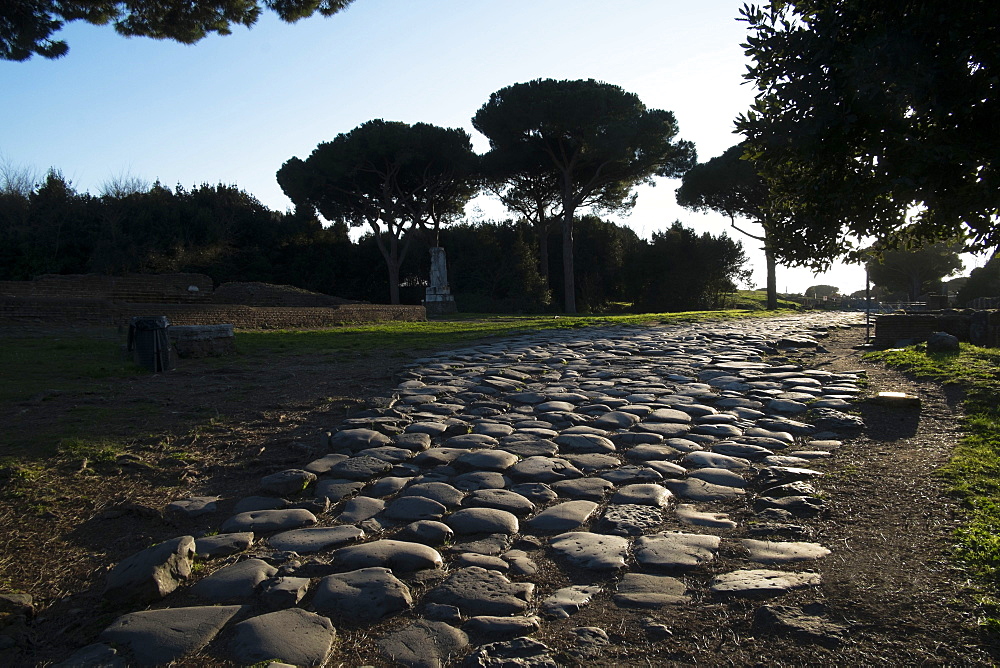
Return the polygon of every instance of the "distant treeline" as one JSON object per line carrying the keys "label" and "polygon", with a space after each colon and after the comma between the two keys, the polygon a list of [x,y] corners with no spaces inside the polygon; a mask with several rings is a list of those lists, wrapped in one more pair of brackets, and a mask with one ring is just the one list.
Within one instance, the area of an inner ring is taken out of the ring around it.
{"label": "distant treeline", "polygon": [[[229,185],[169,188],[159,184],[98,196],[78,192],[55,170],[35,187],[0,191],[0,280],[27,280],[42,274],[200,272],[217,282],[254,281],[285,284],[350,299],[385,303],[389,290],[383,259],[370,233],[353,242],[345,225],[324,226],[312,212],[274,212],[244,191]],[[745,256],[741,245],[725,235],[698,234],[676,222],[646,242],[629,229],[588,215],[579,219],[575,231],[577,305],[580,312],[602,312],[630,304],[638,312],[720,308],[744,275]],[[453,224],[441,229],[440,242],[448,254],[450,286],[461,311],[520,312],[562,311],[561,304],[552,297],[563,293],[561,270],[544,277],[538,258],[539,241],[534,226],[516,221]],[[428,239],[411,232],[401,274],[403,303],[420,303],[429,272]],[[559,225],[551,225],[548,267],[562,267]]]}

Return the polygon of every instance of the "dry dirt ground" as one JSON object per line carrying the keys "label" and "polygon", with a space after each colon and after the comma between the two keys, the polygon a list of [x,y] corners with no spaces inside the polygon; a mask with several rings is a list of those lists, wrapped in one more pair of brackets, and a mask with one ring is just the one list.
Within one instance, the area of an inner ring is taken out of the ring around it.
{"label": "dry dirt ground", "polygon": [[[535,637],[549,645],[560,664],[643,666],[688,665],[784,666],[817,665],[995,665],[1000,659],[1000,647],[978,627],[974,590],[948,557],[959,511],[934,474],[959,439],[960,394],[862,361],[854,347],[863,339],[863,329],[837,332],[823,343],[829,352],[792,356],[808,366],[832,371],[867,368],[870,391],[901,390],[921,396],[920,410],[858,405],[868,426],[862,435],[845,443],[824,466],[828,474],[820,486],[828,508],[822,516],[802,521],[806,538],[831,548],[832,554],[815,565],[824,580],[821,588],[790,593],[770,603],[785,605],[818,604],[826,618],[847,628],[839,642],[766,629],[754,623],[755,611],[765,602],[700,600],[651,612],[617,609],[606,592],[568,620],[547,621]],[[125,456],[107,463],[75,462],[48,472],[35,486],[45,490],[45,498],[0,477],[0,583],[34,597],[35,615],[17,634],[18,646],[0,652],[0,665],[47,665],[88,643],[121,612],[101,606],[100,593],[106,571],[121,559],[161,539],[214,528],[211,523],[175,522],[160,512],[169,501],[191,494],[212,494],[233,500],[252,493],[259,477],[308,460],[321,451],[322,433],[359,407],[389,393],[407,359],[328,360],[319,368],[304,359],[287,358],[261,370],[189,365],[183,371],[135,379],[100,400],[109,406],[141,396],[171,408],[136,429],[150,435],[136,441]],[[379,628],[344,632],[331,665],[382,665],[371,640],[394,621]],[[49,419],[87,396],[50,396],[39,411],[4,408],[0,413],[0,434],[31,427],[31,421]],[[540,561],[541,572],[532,579],[547,591],[570,584],[595,581],[593,573],[565,574]],[[579,650],[569,629],[594,625],[607,631],[610,643],[590,652]],[[183,432],[182,419],[208,407],[222,417],[207,427]],[[710,569],[695,576],[700,582],[734,567],[724,552]],[[743,525],[753,518],[747,501],[725,509]],[[217,665],[207,657],[191,665]]]}

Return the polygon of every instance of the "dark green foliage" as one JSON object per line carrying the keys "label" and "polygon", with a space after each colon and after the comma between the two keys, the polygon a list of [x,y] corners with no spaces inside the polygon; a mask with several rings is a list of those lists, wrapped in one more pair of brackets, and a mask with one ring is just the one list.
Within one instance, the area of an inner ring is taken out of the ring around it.
{"label": "dark green foliage", "polygon": [[968,0],[959,4],[910,0],[774,0],[762,8],[745,7],[742,13],[750,28],[744,51],[754,60],[746,77],[755,83],[758,93],[753,109],[738,119],[737,128],[748,137],[748,156],[757,160],[787,215],[776,221],[777,248],[786,261],[821,269],[842,255],[865,260],[859,239],[870,235],[887,244],[898,243],[901,230],[923,241],[940,241],[965,232],[977,247],[995,247],[1000,241],[1000,173],[997,161],[1000,150],[1000,54],[1000,4],[992,0]]}
{"label": "dark green foliage", "polygon": [[577,209],[588,206],[607,211],[626,210],[634,204],[633,186],[652,181],[653,176],[678,177],[695,164],[696,156],[693,143],[676,139],[678,127],[672,112],[646,108],[637,96],[613,85],[593,80],[538,80],[509,86],[494,93],[473,118],[473,126],[490,140],[491,151],[483,161],[497,168],[492,174],[493,179],[502,178],[505,169],[511,186],[518,187],[517,177],[548,175],[542,186],[550,185],[558,189],[546,194],[546,202],[557,202],[561,213],[564,309],[569,313],[577,312],[573,247],[574,223]]}
{"label": "dark green foliage", "polygon": [[298,206],[316,208],[326,219],[356,227],[367,225],[386,263],[391,304],[400,304],[399,286],[402,278],[400,272],[413,237],[409,232],[419,232],[427,236],[430,243],[436,243],[441,225],[459,216],[478,189],[478,159],[472,150],[470,137],[464,130],[444,128],[422,123],[412,125],[375,119],[338,136],[333,141],[319,144],[306,161],[293,157],[278,170],[277,179],[284,192]]}
{"label": "dark green foliage", "polygon": [[[765,253],[767,274],[766,279],[768,309],[777,309],[776,256],[774,245],[774,234],[776,213],[767,181],[759,174],[754,162],[744,158],[745,147],[740,143],[707,162],[696,165],[685,174],[676,194],[677,201],[681,206],[697,211],[711,210],[729,217],[733,228],[745,235],[762,243]],[[745,218],[760,226],[760,232],[750,232],[736,224],[736,217]]]}
{"label": "dark green foliage", "polygon": [[805,297],[813,299],[821,299],[825,297],[831,297],[840,294],[840,290],[836,286],[828,285],[814,285],[807,288],[804,294]]}
{"label": "dark green foliage", "polygon": [[115,30],[121,35],[173,40],[190,45],[212,33],[230,35],[232,25],[252,26],[258,20],[263,7],[275,12],[283,21],[292,22],[317,13],[328,17],[347,7],[353,0],[101,0],[5,0],[0,16],[0,60],[26,61],[36,54],[46,58],[60,58],[70,50],[66,42],[52,37],[68,22],[82,20],[95,25],[113,24]]}
{"label": "dark green foliage", "polygon": [[960,241],[929,244],[910,249],[884,250],[879,258],[869,261],[866,265],[868,273],[873,284],[891,293],[896,292],[905,293],[910,301],[916,301],[921,295],[939,290],[941,279],[963,269],[963,264],[959,256],[964,244]]}
{"label": "dark green foliage", "polygon": [[692,229],[683,227],[680,222],[676,222],[664,232],[654,233],[651,242],[641,250],[631,265],[636,310],[640,312],[664,312],[723,308],[726,296],[736,291],[736,282],[747,279],[747,272],[742,269],[746,258],[741,244],[724,234],[717,237],[706,233],[699,235]]}
{"label": "dark green foliage", "polygon": [[988,262],[982,267],[972,270],[967,282],[959,290],[957,300],[960,305],[966,305],[970,300],[983,297],[988,298],[1000,298],[1000,256],[995,252]]}

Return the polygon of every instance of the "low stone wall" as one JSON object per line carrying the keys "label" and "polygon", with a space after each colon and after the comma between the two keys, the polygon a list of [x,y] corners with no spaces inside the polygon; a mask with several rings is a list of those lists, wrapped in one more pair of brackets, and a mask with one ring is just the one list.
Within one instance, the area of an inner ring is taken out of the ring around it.
{"label": "low stone wall", "polygon": [[934,332],[942,331],[956,336],[959,340],[987,347],[1000,347],[1000,310],[947,310],[934,313],[914,313],[883,315],[876,317],[874,343],[876,347],[883,348],[905,345],[925,341]]}
{"label": "low stone wall", "polygon": [[0,296],[48,299],[104,299],[116,302],[151,303],[195,303],[207,300],[213,292],[214,286],[211,278],[203,274],[187,273],[142,275],[110,276],[95,274],[54,275],[50,274],[41,276],[31,281],[0,281]]}
{"label": "low stone wall", "polygon": [[318,329],[345,325],[393,321],[426,321],[426,312],[422,306],[402,306],[359,304],[349,304],[325,307],[273,307],[207,304],[115,303],[100,299],[39,298],[0,296],[0,322],[25,323],[44,325],[73,325],[126,327],[132,317],[164,315],[175,325],[202,325],[231,324],[238,329]]}

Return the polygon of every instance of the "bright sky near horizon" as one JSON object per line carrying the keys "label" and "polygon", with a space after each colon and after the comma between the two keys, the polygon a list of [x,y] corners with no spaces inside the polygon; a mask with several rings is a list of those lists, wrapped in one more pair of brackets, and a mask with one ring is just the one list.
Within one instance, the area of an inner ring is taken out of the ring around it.
{"label": "bright sky near horizon", "polygon": [[[752,103],[753,89],[741,79],[747,62],[740,46],[746,25],[736,20],[744,0],[617,0],[507,0],[500,2],[457,0],[356,0],[346,11],[329,18],[316,17],[286,25],[267,12],[256,26],[187,46],[168,41],[119,37],[112,29],[75,22],[59,34],[71,46],[68,56],[52,62],[37,57],[25,63],[0,62],[0,160],[42,172],[55,166],[80,190],[99,194],[102,184],[120,174],[168,185],[236,184],[276,211],[291,206],[274,179],[276,170],[292,155],[305,159],[317,145],[374,118],[466,128],[478,153],[488,149],[488,142],[472,128],[470,119],[496,89],[537,78],[603,80],[637,94],[647,107],[673,110],[679,123],[679,137],[695,142],[700,161],[707,161],[738,141],[732,121]],[[695,214],[675,203],[676,181],[661,180],[656,187],[641,187],[635,210],[621,221],[646,238],[677,220],[692,228],[717,234],[730,228],[728,219],[716,214]],[[831,283],[847,293],[864,288],[864,270],[842,265],[819,277],[804,269],[778,268],[778,292],[802,292],[810,285]],[[469,219],[507,217],[501,205],[483,196],[468,209]],[[755,269],[754,284],[764,286],[763,255],[752,240],[730,230],[747,248]]]}

